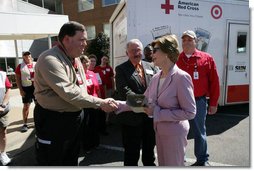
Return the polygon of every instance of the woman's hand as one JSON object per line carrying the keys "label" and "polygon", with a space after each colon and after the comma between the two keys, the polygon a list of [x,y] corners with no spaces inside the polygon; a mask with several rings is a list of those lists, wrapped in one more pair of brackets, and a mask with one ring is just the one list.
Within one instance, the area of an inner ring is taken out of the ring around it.
{"label": "woman's hand", "polygon": [[146,107],[144,107],[144,109],[145,113],[149,116],[153,116],[154,110],[155,105],[154,104],[150,104]]}
{"label": "woman's hand", "polygon": [[118,105],[118,109],[115,111],[115,114],[117,114],[128,111],[131,111],[131,109],[126,103],[126,101],[120,101],[118,100],[116,101]]}

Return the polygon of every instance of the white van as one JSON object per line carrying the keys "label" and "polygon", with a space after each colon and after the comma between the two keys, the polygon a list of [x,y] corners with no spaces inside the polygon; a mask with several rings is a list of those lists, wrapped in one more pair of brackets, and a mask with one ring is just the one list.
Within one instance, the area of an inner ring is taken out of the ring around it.
{"label": "white van", "polygon": [[158,37],[167,34],[176,34],[181,44],[181,34],[186,30],[194,30],[199,40],[197,48],[201,50],[209,53],[213,56],[216,63],[220,80],[220,85],[221,95],[219,101],[219,105],[223,106],[228,104],[249,103],[250,57],[250,26],[249,28],[250,19],[249,0],[159,0],[121,0],[110,19],[111,29],[111,52],[112,62],[114,67],[127,60],[125,51],[127,41],[134,38],[139,38],[145,47],[148,44]]}

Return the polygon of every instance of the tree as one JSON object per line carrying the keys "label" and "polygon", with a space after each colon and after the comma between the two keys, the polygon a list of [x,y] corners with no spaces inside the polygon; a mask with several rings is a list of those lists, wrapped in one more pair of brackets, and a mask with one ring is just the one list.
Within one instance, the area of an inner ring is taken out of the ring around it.
{"label": "tree", "polygon": [[100,65],[101,61],[101,59],[103,56],[104,55],[108,55],[109,57],[109,49],[110,47],[109,38],[105,33],[101,32],[100,32],[95,39],[92,40],[88,46],[86,51],[88,54],[92,54],[96,55],[97,59],[98,59],[97,61],[97,65]]}

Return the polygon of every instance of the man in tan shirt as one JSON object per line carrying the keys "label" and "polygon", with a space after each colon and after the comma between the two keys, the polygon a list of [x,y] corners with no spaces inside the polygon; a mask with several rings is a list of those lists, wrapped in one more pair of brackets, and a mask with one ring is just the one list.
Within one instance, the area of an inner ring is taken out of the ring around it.
{"label": "man in tan shirt", "polygon": [[82,24],[75,22],[68,22],[61,27],[58,37],[59,43],[58,45],[42,53],[37,62],[35,69],[35,78],[34,83],[35,89],[34,93],[38,103],[36,105],[34,111],[34,117],[36,136],[36,156],[38,165],[57,166],[67,165],[69,166],[78,165],[79,143],[80,129],[83,116],[82,108],[100,108],[106,112],[111,112],[117,109],[117,103],[112,99],[102,99],[88,95],[83,67],[78,57],[83,53],[86,46],[87,34],[85,28]]}

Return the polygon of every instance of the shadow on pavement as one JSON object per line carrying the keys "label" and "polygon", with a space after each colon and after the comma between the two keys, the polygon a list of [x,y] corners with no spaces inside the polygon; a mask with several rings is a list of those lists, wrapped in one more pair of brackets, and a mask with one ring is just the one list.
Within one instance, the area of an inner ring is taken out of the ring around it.
{"label": "shadow on pavement", "polygon": [[37,164],[35,157],[34,145],[35,139],[35,130],[33,130],[30,134],[29,136],[21,147],[19,148],[8,152],[12,158],[12,163],[11,161],[10,167],[13,166],[36,166]]}
{"label": "shadow on pavement", "polygon": [[[81,166],[99,165],[104,164],[109,166],[113,166],[114,163],[118,162],[123,162],[124,156],[124,155],[123,151],[119,150],[114,150],[103,148],[100,145],[99,147],[93,150],[89,153],[84,152],[83,153],[81,149],[80,157],[84,159],[78,164]],[[108,146],[117,148],[121,149],[122,147],[122,143],[121,126],[115,123],[112,123],[112,115],[109,119],[109,123],[107,126],[107,131],[109,134],[105,136],[100,136],[100,144],[104,146]],[[120,163],[121,167],[124,164]]]}
{"label": "shadow on pavement", "polygon": [[[16,132],[14,131],[20,132],[21,127],[22,126],[23,122],[23,120],[18,120],[20,121],[11,122],[8,127],[8,133],[9,133]],[[28,118],[27,123],[28,127],[32,129],[34,128],[34,122],[33,118]],[[14,126],[13,125],[17,126],[15,125],[21,125],[20,127],[17,127],[13,128],[10,126]]]}
{"label": "shadow on pavement", "polygon": [[[223,106],[218,108],[218,110],[217,114],[213,115],[207,115],[206,120],[206,122],[207,136],[216,135],[220,134],[230,129],[238,124],[243,120],[248,117],[249,117],[249,104],[239,104],[241,105]],[[193,139],[193,132],[191,128],[188,137],[188,139]],[[191,121],[190,124],[192,124]]]}
{"label": "shadow on pavement", "polygon": [[89,153],[84,153],[80,155],[80,156],[84,157],[82,161],[80,161],[79,166],[88,166],[92,165],[96,166],[97,165],[108,164],[108,166],[112,166],[111,162],[112,163],[119,162],[123,162],[124,156],[123,152],[119,151],[111,150],[102,148],[98,148],[93,150]]}
{"label": "shadow on pavement", "polygon": [[245,115],[249,115],[249,103],[245,103],[247,104],[230,105],[226,106],[219,106],[218,109],[218,113],[221,114],[230,114]]}
{"label": "shadow on pavement", "polygon": [[[109,166],[112,166],[112,163],[119,162],[123,162],[123,153],[122,151],[112,150],[100,147],[98,148],[93,150],[89,153],[84,153],[81,148],[79,160],[80,160],[79,166],[87,166],[94,165],[109,164]],[[35,138],[35,131],[34,129],[21,147],[17,149],[8,152],[10,155],[12,159],[12,164],[11,162],[10,167],[17,166],[37,166],[37,164],[35,156],[35,149],[34,144]],[[115,144],[116,144],[120,146],[121,142],[120,132],[119,127],[118,125],[110,125],[107,130],[110,134],[107,136],[101,136],[101,144],[111,145],[115,146]]]}

